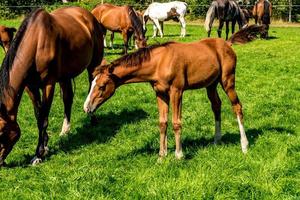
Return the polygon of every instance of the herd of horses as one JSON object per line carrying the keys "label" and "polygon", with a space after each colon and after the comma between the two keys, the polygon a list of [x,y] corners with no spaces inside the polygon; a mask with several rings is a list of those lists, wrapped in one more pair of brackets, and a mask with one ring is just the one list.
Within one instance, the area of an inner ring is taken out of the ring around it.
{"label": "herd of horses", "polygon": [[[5,165],[4,161],[20,137],[21,131],[17,122],[18,109],[24,89],[28,94],[33,104],[39,133],[38,143],[34,157],[31,161],[32,165],[40,163],[48,151],[48,136],[47,132],[48,122],[48,117],[54,94],[54,89],[56,82],[60,84],[64,106],[64,119],[61,134],[66,134],[70,130],[71,108],[74,94],[72,86],[72,80],[86,69],[88,70],[89,92],[84,104],[84,111],[91,114],[103,103],[112,96],[117,88],[124,84],[140,82],[149,82],[156,94],[159,112],[160,146],[159,155],[162,159],[167,153],[167,129],[168,113],[170,103],[173,110],[172,121],[176,144],[175,156],[179,159],[183,157],[181,141],[180,142],[181,124],[182,96],[184,91],[189,89],[206,88],[207,92],[215,118],[215,144],[221,139],[221,102],[216,87],[220,84],[230,100],[239,125],[242,151],[247,152],[248,142],[243,125],[243,117],[242,106],[235,90],[235,70],[237,58],[231,45],[235,43],[245,43],[255,38],[257,34],[265,32],[265,26],[251,25],[243,28],[226,40],[215,38],[209,38],[194,42],[188,43],[169,42],[147,46],[144,27],[148,19],[152,20],[162,36],[160,21],[177,18],[182,24],[181,37],[186,35],[184,16],[186,9],[186,3],[180,2],[181,7],[170,3],[171,7],[165,6],[166,14],[155,17],[156,9],[150,6],[142,16],[130,6],[123,6],[119,7],[108,4],[97,5],[91,12],[80,7],[70,7],[60,8],[50,13],[42,9],[36,9],[23,20],[13,40],[12,36],[16,29],[0,26],[0,39],[6,53],[0,71],[0,166]],[[133,35],[139,49],[133,53],[127,54],[106,65],[102,63],[104,52],[105,37],[107,30],[114,32],[121,32],[125,43],[124,52],[127,53],[129,36]],[[163,6],[158,9],[162,11]],[[260,10],[258,5],[256,11]]]}

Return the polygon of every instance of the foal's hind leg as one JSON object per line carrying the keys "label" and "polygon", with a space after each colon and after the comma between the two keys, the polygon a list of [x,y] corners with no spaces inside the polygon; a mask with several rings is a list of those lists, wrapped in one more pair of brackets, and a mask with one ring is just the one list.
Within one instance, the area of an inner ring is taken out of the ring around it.
{"label": "foal's hind leg", "polygon": [[240,131],[241,141],[241,146],[243,153],[246,153],[248,148],[248,141],[245,132],[243,124],[243,117],[242,106],[238,98],[237,94],[235,90],[235,78],[234,74],[226,74],[226,72],[222,72],[224,73],[222,76],[222,85],[224,90],[229,98],[231,102],[234,113],[237,115],[237,119]]}
{"label": "foal's hind leg", "polygon": [[209,99],[211,103],[211,107],[214,113],[215,121],[215,134],[214,143],[217,144],[220,142],[221,138],[221,101],[218,94],[217,89],[217,84],[213,84],[207,88],[207,94]]}
{"label": "foal's hind leg", "polygon": [[66,80],[68,81],[60,82],[60,85],[63,97],[64,107],[64,119],[62,129],[60,135],[61,136],[66,135],[70,130],[71,125],[70,123],[71,113],[71,109],[73,101],[73,95],[74,97],[71,80]]}

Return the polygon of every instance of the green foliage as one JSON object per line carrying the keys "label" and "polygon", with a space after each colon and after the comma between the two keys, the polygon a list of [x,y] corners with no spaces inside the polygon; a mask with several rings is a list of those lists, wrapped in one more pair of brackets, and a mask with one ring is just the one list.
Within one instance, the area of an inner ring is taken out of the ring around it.
{"label": "green foliage", "polygon": [[[170,122],[168,130],[169,154],[162,163],[157,163],[159,144],[158,115],[157,106],[154,92],[148,83],[132,84],[121,86],[113,97],[96,111],[99,122],[94,126],[90,124],[90,119],[81,109],[87,94],[88,85],[86,72],[75,79],[76,89],[72,113],[72,132],[67,136],[62,138],[58,137],[63,119],[63,108],[59,88],[57,87],[49,119],[48,131],[50,135],[49,145],[50,151],[43,164],[33,167],[28,164],[34,154],[37,142],[37,129],[32,106],[27,94],[24,92],[19,110],[18,119],[22,132],[20,139],[7,159],[9,167],[0,169],[0,199],[163,199],[298,199],[300,195],[300,122],[300,89],[299,85],[300,73],[299,47],[300,39],[299,28],[278,28],[270,27],[271,40],[258,40],[245,45],[233,45],[238,57],[236,73],[236,89],[244,109],[246,133],[251,144],[247,155],[242,154],[240,148],[238,126],[227,97],[220,87],[219,92],[222,103],[222,118],[223,144],[216,146],[212,145],[214,130],[213,114],[205,90],[185,91],[183,99],[183,128],[182,137],[185,159],[181,161],[174,160],[174,138]],[[148,40],[150,44],[172,40],[184,42],[191,42],[207,36],[203,26],[187,25],[187,38],[179,38],[180,26],[166,24],[165,29],[165,37]],[[105,58],[111,61],[118,58],[123,44],[119,34],[116,33],[115,50],[105,49]],[[10,25],[10,21],[0,21],[8,25],[15,26],[20,23],[14,20]],[[152,36],[152,28],[149,24],[147,36]],[[5,55],[0,51],[0,61]],[[211,34],[216,37],[216,29]]]}

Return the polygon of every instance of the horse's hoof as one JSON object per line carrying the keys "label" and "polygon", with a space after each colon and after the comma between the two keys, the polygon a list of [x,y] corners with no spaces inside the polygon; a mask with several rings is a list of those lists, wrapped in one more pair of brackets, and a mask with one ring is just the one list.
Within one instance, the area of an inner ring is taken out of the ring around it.
{"label": "horse's hoof", "polygon": [[157,160],[157,161],[158,164],[162,164],[164,159],[164,157],[163,156],[159,156]]}
{"label": "horse's hoof", "polygon": [[241,145],[242,151],[245,155],[246,154],[248,150],[248,146],[249,142],[247,140],[245,141],[241,141]]}
{"label": "horse's hoof", "polygon": [[45,156],[48,154],[49,150],[48,146],[45,146],[44,148],[44,152],[42,156],[44,157]]}
{"label": "horse's hoof", "polygon": [[31,165],[34,166],[38,165],[38,164],[42,163],[42,159],[35,156],[31,161]]}
{"label": "horse's hoof", "polygon": [[177,152],[176,150],[175,152],[175,157],[177,160],[181,160],[184,156],[182,151]]}
{"label": "horse's hoof", "polygon": [[63,137],[61,136],[66,136],[70,131],[71,130],[70,125],[66,126],[63,126],[61,131],[59,135],[59,136]]}

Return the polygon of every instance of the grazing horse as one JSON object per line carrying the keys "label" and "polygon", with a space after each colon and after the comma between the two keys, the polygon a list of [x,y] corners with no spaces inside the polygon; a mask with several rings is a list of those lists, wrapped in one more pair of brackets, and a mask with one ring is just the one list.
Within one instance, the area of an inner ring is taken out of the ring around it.
{"label": "grazing horse", "polygon": [[0,44],[3,48],[6,54],[6,51],[7,53],[9,47],[11,43],[13,38],[14,32],[16,32],[16,29],[12,27],[12,28],[0,25]]}
{"label": "grazing horse", "polygon": [[144,13],[143,18],[143,27],[146,32],[146,24],[149,18],[153,23],[153,37],[156,37],[157,33],[157,28],[159,32],[161,37],[163,37],[163,33],[162,29],[160,25],[163,25],[163,21],[169,20],[172,19],[176,21],[179,21],[181,25],[181,32],[180,37],[185,37],[186,33],[186,24],[184,16],[185,16],[187,9],[187,3],[179,1],[172,1],[174,2],[163,3],[159,3],[155,2],[149,5],[149,6]]}
{"label": "grazing horse", "polygon": [[[217,86],[220,83],[232,104],[233,110],[236,115],[240,130],[242,151],[246,153],[248,144],[243,125],[243,118],[242,107],[235,89],[235,70],[237,58],[235,53],[231,47],[231,43],[240,43],[247,42],[250,37],[247,33],[260,28],[255,25],[245,29],[242,29],[231,37],[227,42],[222,39],[204,39],[196,42],[186,43],[169,42],[159,45],[155,45],[140,49],[133,53],[124,56],[112,62],[111,64],[97,67],[94,74],[94,79],[89,93],[84,104],[84,108],[85,112],[90,113],[94,112],[97,108],[113,95],[115,91],[119,86],[130,83],[145,82],[150,82],[156,94],[157,98],[159,113],[160,141],[160,148],[159,155],[162,157],[167,154],[167,136],[166,136],[169,106],[170,102],[173,110],[172,116],[173,124],[173,129],[175,133],[176,147],[175,156],[180,159],[183,155],[180,139],[181,125],[182,96],[184,91],[189,89],[206,88],[208,97],[211,102],[212,109],[215,117],[215,142],[217,143],[221,137],[221,101],[218,95]],[[242,41],[244,34],[246,41]]]}
{"label": "grazing horse", "polygon": [[246,26],[247,22],[243,12],[236,1],[232,0],[214,0],[211,4],[207,12],[204,26],[208,34],[208,37],[210,37],[211,30],[213,22],[215,17],[217,17],[219,21],[218,33],[218,37],[221,37],[222,29],[225,21],[226,23],[226,40],[228,39],[229,29],[229,24],[230,20],[232,23],[232,34],[233,34],[235,30],[235,25],[237,21],[240,29]]}
{"label": "grazing horse", "polygon": [[266,34],[261,36],[264,38],[266,38],[268,37],[268,33],[270,21],[270,18],[272,14],[272,4],[267,0],[260,0],[254,5],[252,13],[255,20],[255,24],[260,24],[258,25],[264,24],[266,27]]}
{"label": "grazing horse", "polygon": [[[38,9],[31,13],[22,23],[4,59],[0,72],[0,165],[4,164],[4,160],[10,152],[20,136],[20,130],[17,120],[17,113],[23,91],[26,86],[34,105],[34,109],[39,131],[39,138],[35,156],[32,160],[32,164],[36,164],[42,161],[43,156],[47,153],[48,149],[47,145],[48,139],[48,135],[46,130],[48,125],[48,117],[54,94],[55,83],[58,81],[62,89],[62,96],[65,107],[65,121],[68,126],[70,120],[71,108],[73,98],[72,79],[87,69],[89,76],[90,84],[92,80],[92,73],[95,67],[100,64],[103,56],[103,33],[101,27],[93,15],[88,11],[79,7],[65,7],[49,13],[42,9]],[[41,99],[40,88],[42,91],[42,97]]]}
{"label": "grazing horse", "polygon": [[[104,38],[106,34],[106,30],[109,30],[113,32],[121,32],[124,42],[124,53],[127,54],[128,46],[128,42],[133,33],[135,34],[136,43],[139,48],[147,46],[146,40],[143,29],[142,23],[134,10],[131,6],[114,6],[114,5],[105,3],[98,5],[91,11],[93,15],[97,18],[98,22],[104,27]],[[112,33],[111,42],[112,46],[113,35]],[[104,43],[106,47],[105,37]]]}

